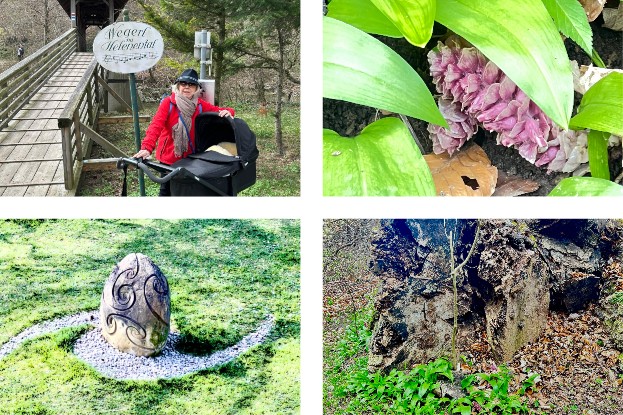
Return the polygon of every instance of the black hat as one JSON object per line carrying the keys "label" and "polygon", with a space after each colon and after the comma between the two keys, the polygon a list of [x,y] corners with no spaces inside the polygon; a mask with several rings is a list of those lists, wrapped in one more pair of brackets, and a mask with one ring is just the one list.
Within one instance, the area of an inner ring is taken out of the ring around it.
{"label": "black hat", "polygon": [[176,80],[176,83],[182,82],[191,83],[189,84],[199,85],[198,79],[198,75],[196,71],[192,69],[188,69],[184,71],[183,72],[180,77]]}

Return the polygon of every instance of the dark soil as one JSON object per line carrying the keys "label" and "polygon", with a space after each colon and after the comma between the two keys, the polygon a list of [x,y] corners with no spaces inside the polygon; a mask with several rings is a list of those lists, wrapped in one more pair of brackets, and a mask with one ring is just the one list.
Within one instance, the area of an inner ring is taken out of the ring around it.
{"label": "dark soil", "polygon": [[[602,27],[603,23],[603,17],[601,14],[595,21],[590,24],[593,31],[593,47],[599,54],[607,68],[623,68],[623,33]],[[565,44],[570,60],[576,60],[579,65],[587,65],[591,64],[591,60],[582,49],[569,39],[565,39]]]}
{"label": "dark soil", "polygon": [[[545,196],[564,178],[570,175],[566,173],[549,173],[544,169],[536,167],[522,158],[516,150],[496,145],[495,135],[480,129],[472,139],[482,147],[494,165],[508,176],[516,176],[537,182],[540,186],[538,190],[528,195],[533,196]],[[354,137],[370,123],[384,116],[373,108],[324,98],[323,105],[323,128],[331,129],[343,136]],[[608,68],[621,68],[623,64],[623,33],[600,27],[604,21],[601,16],[591,24],[594,38],[594,46]],[[436,40],[431,41],[426,49],[419,49],[411,46],[402,39],[390,39],[381,37],[380,40],[387,44],[409,62],[428,85],[431,92],[435,93],[428,70],[427,51],[436,44]],[[432,145],[427,129],[427,122],[410,118],[411,124],[426,153],[432,152]],[[580,65],[589,65],[591,61],[584,51],[568,38],[565,43],[570,59],[577,60]],[[620,147],[610,150],[610,162],[611,178],[617,178],[622,172],[622,156]],[[582,96],[576,94],[576,108]],[[439,28],[435,28],[434,34],[439,32]]]}

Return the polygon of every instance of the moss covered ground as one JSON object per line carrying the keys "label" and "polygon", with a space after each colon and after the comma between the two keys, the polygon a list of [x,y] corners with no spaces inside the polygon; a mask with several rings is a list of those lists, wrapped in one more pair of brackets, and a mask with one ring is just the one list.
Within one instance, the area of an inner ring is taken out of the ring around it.
{"label": "moss covered ground", "polygon": [[102,376],[72,354],[72,344],[88,327],[68,328],[28,341],[0,361],[0,414],[211,414],[299,414],[300,257],[299,252],[300,230],[299,221],[247,220],[11,220],[0,222],[0,345],[35,323],[58,317],[98,308],[102,288],[116,263],[129,253],[140,252],[151,257],[168,278],[172,297],[172,326],[184,336],[184,348],[191,353],[208,353],[233,345],[250,332],[269,314],[274,315],[276,324],[267,341],[225,365],[172,380],[146,381],[116,381]]}

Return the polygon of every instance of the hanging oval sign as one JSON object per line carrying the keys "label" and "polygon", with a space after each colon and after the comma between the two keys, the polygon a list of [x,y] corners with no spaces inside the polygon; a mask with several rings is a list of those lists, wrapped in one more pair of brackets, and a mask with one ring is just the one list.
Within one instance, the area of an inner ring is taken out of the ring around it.
{"label": "hanging oval sign", "polygon": [[95,38],[93,44],[93,52],[99,64],[110,71],[125,74],[134,73],[147,70],[156,64],[162,56],[164,45],[162,37],[158,31],[150,25],[139,22],[117,22],[102,29]]}

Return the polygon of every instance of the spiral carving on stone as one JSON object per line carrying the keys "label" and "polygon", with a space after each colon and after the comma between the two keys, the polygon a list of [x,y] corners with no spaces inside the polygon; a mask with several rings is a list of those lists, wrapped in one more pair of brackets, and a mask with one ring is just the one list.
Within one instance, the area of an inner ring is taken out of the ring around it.
{"label": "spiral carving on stone", "polygon": [[[115,309],[121,311],[126,310],[132,307],[136,300],[136,294],[131,283],[124,283],[125,281],[134,279],[139,274],[139,261],[135,253],[134,255],[134,259],[128,268],[119,271],[119,264],[113,274],[116,272],[117,276],[113,285],[112,292],[112,304],[109,305]],[[120,286],[116,286],[120,281]],[[129,256],[122,261],[123,263]]]}
{"label": "spiral carving on stone", "polygon": [[[162,307],[158,307],[158,304],[162,304],[169,295],[168,285],[166,279],[161,278],[157,275],[151,274],[145,281],[144,288],[146,304],[153,315],[155,317],[163,323],[168,325],[168,323],[158,310],[162,311]],[[155,307],[150,303],[156,303]],[[154,283],[149,284],[151,280]]]}
{"label": "spiral carving on stone", "polygon": [[126,256],[113,270],[104,288],[100,309],[100,319],[102,327],[102,335],[107,341],[120,350],[140,356],[148,356],[158,353],[164,346],[168,336],[170,325],[170,295],[169,286],[166,278],[158,267],[146,256],[138,253]]}
{"label": "spiral carving on stone", "polygon": [[138,347],[149,350],[153,350],[154,348],[144,346],[145,340],[147,336],[146,330],[137,322],[127,317],[120,314],[109,314],[106,321],[106,326],[108,329],[108,335],[114,335],[118,327],[118,321],[122,320],[122,321],[126,322],[125,334],[132,344]]}

